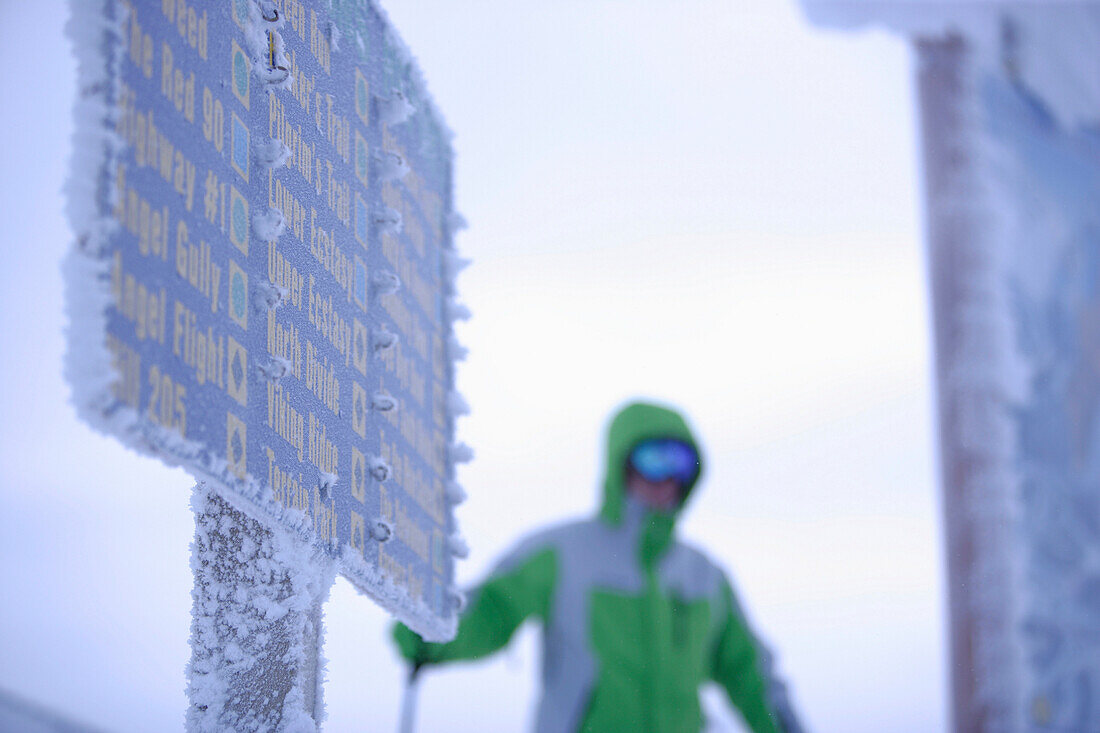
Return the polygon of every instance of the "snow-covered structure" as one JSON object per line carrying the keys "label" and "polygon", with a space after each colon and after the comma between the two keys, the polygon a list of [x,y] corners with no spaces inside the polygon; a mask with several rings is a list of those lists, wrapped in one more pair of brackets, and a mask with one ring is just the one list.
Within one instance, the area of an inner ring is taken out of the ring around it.
{"label": "snow-covered structure", "polygon": [[454,388],[454,361],[461,352],[451,325],[469,313],[457,301],[455,277],[464,260],[455,252],[451,137],[408,50],[376,2],[240,0],[212,3],[72,0],[68,29],[79,64],[68,213],[76,240],[66,261],[69,346],[66,369],[78,414],[94,427],[197,478],[188,730],[315,731],[322,718],[321,606],[337,572],[426,639],[453,638],[463,597],[454,584],[454,558],[469,551],[456,526],[455,462],[471,458],[470,448],[455,441],[456,419],[469,408]]}
{"label": "snow-covered structure", "polygon": [[956,731],[1100,731],[1100,4],[1080,2],[967,2],[802,0],[806,15],[817,25],[843,29],[880,25],[911,38],[916,53],[926,206],[925,227],[933,304],[942,478],[948,565],[953,725]]}

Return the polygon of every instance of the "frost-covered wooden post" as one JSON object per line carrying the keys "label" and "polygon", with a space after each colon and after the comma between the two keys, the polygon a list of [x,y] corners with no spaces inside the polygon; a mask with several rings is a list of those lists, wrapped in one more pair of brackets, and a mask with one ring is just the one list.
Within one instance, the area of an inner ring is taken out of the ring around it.
{"label": "frost-covered wooden post", "polygon": [[76,241],[67,261],[70,350],[66,367],[79,413],[92,425],[195,476],[194,613],[188,726],[192,730],[315,730],[321,717],[321,605],[336,572],[429,640],[452,638],[460,600],[453,586],[455,557],[465,553],[452,508],[465,495],[455,481],[454,466],[471,455],[455,438],[455,420],[467,407],[454,388],[454,363],[463,353],[451,324],[469,314],[455,299],[454,278],[465,262],[453,249],[453,233],[462,220],[452,209],[452,153],[449,134],[410,54],[373,0],[234,0],[216,3],[72,0],[69,28],[80,65],[69,210]]}
{"label": "frost-covered wooden post", "polygon": [[192,731],[222,731],[313,730],[320,722],[323,671],[321,667],[322,607],[335,574],[335,564],[325,555],[282,530],[272,530],[234,508],[229,502],[200,483],[195,488],[192,499],[197,524],[191,561],[194,580],[187,730]]}
{"label": "frost-covered wooden post", "polygon": [[1021,661],[1017,646],[1010,641],[1015,634],[1011,533],[1014,436],[1009,412],[1012,336],[1006,325],[1011,308],[1004,288],[1003,239],[999,235],[997,193],[985,179],[990,161],[983,159],[981,110],[976,102],[978,78],[972,69],[974,49],[958,34],[942,38],[920,39],[916,44],[925,187],[929,281],[932,299],[938,411],[940,426],[940,464],[946,540],[953,721],[957,730],[1013,730]]}

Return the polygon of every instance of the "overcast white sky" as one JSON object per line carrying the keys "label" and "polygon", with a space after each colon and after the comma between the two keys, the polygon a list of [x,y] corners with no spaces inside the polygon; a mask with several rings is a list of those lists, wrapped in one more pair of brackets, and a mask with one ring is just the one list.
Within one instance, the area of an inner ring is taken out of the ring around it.
{"label": "overcast white sky", "polygon": [[[946,728],[940,532],[933,460],[929,358],[910,61],[904,42],[879,34],[835,35],[809,29],[791,0],[511,0],[392,0],[383,5],[422,64],[429,87],[457,137],[457,205],[471,223],[458,242],[475,264],[460,278],[461,291],[476,316],[459,330],[471,353],[458,378],[474,413],[460,423],[461,435],[479,454],[460,475],[471,496],[458,515],[474,551],[459,576],[473,582],[514,539],[537,524],[594,509],[603,420],[615,404],[642,394],[679,403],[691,415],[710,456],[710,472],[682,526],[685,536],[708,548],[732,573],[758,629],[774,646],[810,731],[923,733]],[[8,260],[0,279],[0,685],[110,730],[131,731],[182,729],[190,602],[188,476],[126,451],[76,421],[61,374],[64,329],[59,262],[70,241],[61,195],[70,144],[73,79],[61,0],[0,0],[1,246]],[[327,608],[328,731],[391,730],[397,718],[401,670],[386,641],[386,615],[339,580]],[[529,719],[538,659],[534,634],[528,631],[498,660],[429,675],[421,695],[422,730],[515,731]],[[719,697],[707,695],[716,730],[736,730]]]}

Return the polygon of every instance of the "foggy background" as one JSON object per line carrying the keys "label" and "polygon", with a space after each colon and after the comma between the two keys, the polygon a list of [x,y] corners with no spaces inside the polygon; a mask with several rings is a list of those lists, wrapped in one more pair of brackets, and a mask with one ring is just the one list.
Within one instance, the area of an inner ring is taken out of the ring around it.
{"label": "foggy background", "polygon": [[[476,447],[477,459],[459,471],[470,498],[457,512],[472,555],[459,565],[459,580],[474,583],[514,540],[537,525],[595,510],[605,418],[625,398],[644,395],[678,404],[691,416],[709,459],[708,472],[679,529],[729,570],[758,632],[773,646],[797,707],[810,731],[922,732],[946,728],[944,626],[924,278],[910,52],[904,40],[882,34],[832,35],[808,28],[793,0],[516,1],[389,0],[382,5],[420,62],[428,87],[456,137],[456,207],[471,223],[456,242],[472,263],[458,284],[475,318],[456,329],[471,354],[458,371],[458,385],[474,412],[459,422],[459,438]],[[77,422],[61,372],[65,325],[59,261],[71,243],[62,194],[70,147],[74,63],[62,27],[68,13],[62,0],[0,0],[1,167],[0,402],[0,687],[107,730],[181,730],[190,614],[190,477],[135,454]],[[388,641],[387,615],[338,579],[326,608],[328,732],[396,728],[403,671]],[[537,685],[537,635],[529,628],[494,660],[431,672],[422,683],[419,718],[423,731],[515,731],[527,727]],[[739,729],[722,696],[711,691],[705,701],[715,731]]]}

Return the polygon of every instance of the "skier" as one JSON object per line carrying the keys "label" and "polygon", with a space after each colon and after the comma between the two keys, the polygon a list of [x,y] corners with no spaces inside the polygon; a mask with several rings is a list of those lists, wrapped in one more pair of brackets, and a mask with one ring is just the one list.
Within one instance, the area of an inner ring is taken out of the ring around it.
{"label": "skier", "polygon": [[636,402],[618,412],[609,429],[603,505],[596,519],[561,524],[530,536],[500,562],[487,580],[473,591],[453,642],[429,644],[401,623],[393,631],[400,652],[417,671],[421,666],[482,657],[504,647],[522,621],[534,615],[543,623],[542,694],[535,728],[541,733],[583,731],[698,731],[704,726],[697,691],[707,679],[719,682],[754,733],[801,733],[782,684],[771,678],[769,653],[754,639],[726,576],[703,553],[673,539],[674,522],[699,479],[702,465],[697,444],[683,418],[671,408]]}

